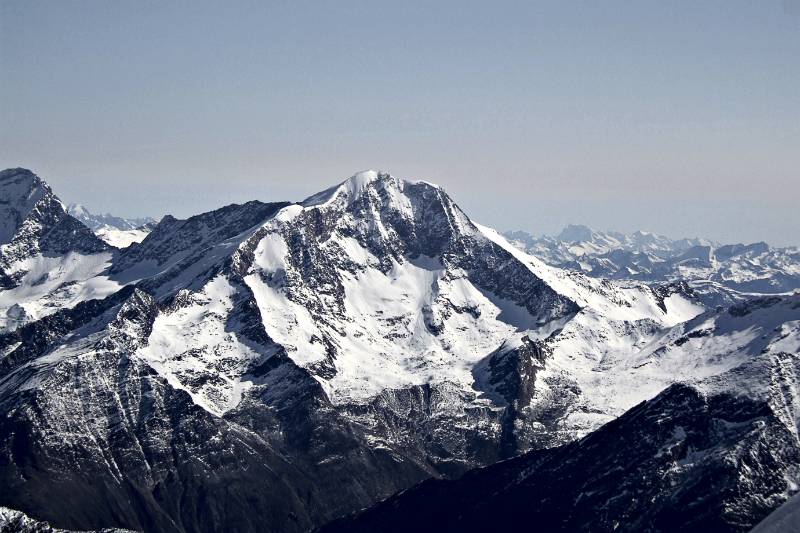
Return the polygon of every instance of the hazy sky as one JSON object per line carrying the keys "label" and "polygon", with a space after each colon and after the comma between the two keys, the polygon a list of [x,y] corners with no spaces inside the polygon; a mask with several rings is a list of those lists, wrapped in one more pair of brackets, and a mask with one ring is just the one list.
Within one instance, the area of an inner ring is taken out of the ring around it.
{"label": "hazy sky", "polygon": [[726,241],[764,241],[800,245],[800,0],[572,2],[363,1],[277,2],[0,1],[0,167],[28,166],[50,183],[63,200],[122,215],[188,215],[236,201],[301,199],[364,168],[385,169],[400,177],[423,178],[443,185],[472,218],[498,228],[553,234],[569,221],[618,230],[646,229],[676,236],[705,236]]}

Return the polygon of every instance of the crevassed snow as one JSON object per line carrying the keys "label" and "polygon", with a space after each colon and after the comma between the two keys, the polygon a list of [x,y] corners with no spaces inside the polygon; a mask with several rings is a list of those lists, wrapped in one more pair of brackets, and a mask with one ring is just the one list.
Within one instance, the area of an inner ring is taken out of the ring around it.
{"label": "crevassed snow", "polygon": [[[516,326],[497,319],[503,312],[465,278],[445,279],[445,269],[434,259],[396,263],[386,275],[373,267],[345,279],[346,308],[349,319],[345,327],[346,335],[336,339],[338,345],[337,374],[330,382],[335,400],[371,397],[386,388],[397,388],[426,383],[451,381],[468,390],[474,381],[472,370],[476,364],[500,346],[504,340],[517,331]],[[454,312],[451,306],[472,308],[472,312]],[[439,335],[433,334],[430,327],[442,326]]]}
{"label": "crevassed snow", "polygon": [[[744,388],[732,387],[730,373],[749,365],[756,365],[769,375],[772,355],[782,352],[797,354],[800,347],[800,332],[796,327],[800,314],[800,298],[784,300],[777,304],[756,309],[744,316],[736,316],[726,311],[705,313],[692,320],[666,329],[634,330],[625,335],[616,334],[603,326],[602,321],[579,315],[576,320],[566,326],[554,343],[553,363],[541,377],[553,374],[569,375],[584,391],[583,408],[585,413],[598,412],[616,416],[641,401],[651,398],[670,384],[681,381],[690,382],[702,388],[712,390],[718,387],[744,394]],[[749,394],[766,394],[772,381],[762,378],[743,380],[751,389],[754,383],[760,384],[762,391],[748,390]],[[624,342],[626,337],[634,342]]]}

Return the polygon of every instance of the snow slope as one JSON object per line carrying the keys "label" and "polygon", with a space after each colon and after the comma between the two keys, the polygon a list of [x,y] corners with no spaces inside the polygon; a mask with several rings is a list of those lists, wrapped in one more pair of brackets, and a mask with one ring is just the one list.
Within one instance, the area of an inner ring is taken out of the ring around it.
{"label": "snow slope", "polygon": [[[473,223],[439,188],[423,182],[410,182],[369,170],[300,203],[282,207],[265,220],[218,244],[208,244],[189,267],[153,286],[160,295],[188,286],[197,299],[195,310],[165,311],[155,324],[149,346],[140,354],[175,386],[190,389],[197,403],[218,415],[235,407],[243,389],[249,387],[246,368],[259,357],[226,333],[224,326],[231,304],[211,304],[218,284],[234,288],[234,299],[253,298],[267,336],[296,364],[312,374],[334,404],[370,403],[384,391],[439,384],[452,387],[476,406],[495,406],[482,374],[488,360],[519,348],[528,339],[544,343],[553,354],[536,376],[536,393],[527,409],[537,409],[569,386],[580,390],[579,398],[567,405],[563,432],[574,439],[679,379],[670,368],[640,367],[642,351],[663,336],[664,332],[704,311],[676,286],[662,294],[644,284],[608,282],[550,267],[516,249],[494,231]],[[157,280],[190,255],[171,245],[166,225],[151,235],[176,258],[126,264],[123,273],[138,271],[137,278]],[[207,355],[231,357],[220,377],[218,363],[209,363]],[[230,256],[237,275],[215,270]],[[203,392],[186,384],[209,375]],[[148,255],[148,240],[132,254],[141,259]],[[522,292],[504,282],[514,279]]]}

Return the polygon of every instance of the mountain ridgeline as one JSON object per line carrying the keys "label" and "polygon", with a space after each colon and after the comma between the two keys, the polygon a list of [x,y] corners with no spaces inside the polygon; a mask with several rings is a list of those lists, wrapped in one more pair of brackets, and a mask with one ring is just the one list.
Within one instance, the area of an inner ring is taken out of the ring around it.
{"label": "mountain ridgeline", "polygon": [[695,284],[699,290],[713,295],[723,288],[738,292],[765,293],[782,293],[800,289],[800,250],[796,247],[774,248],[763,242],[747,244],[720,244],[704,239],[673,239],[660,235],[640,231],[630,234],[595,231],[585,226],[569,225],[558,236],[537,238],[523,231],[506,232],[505,236],[518,247],[556,267],[577,270],[594,277],[622,280],[629,279],[650,282],[681,280]]}
{"label": "mountain ridgeline", "polygon": [[359,530],[392,531],[407,527],[476,530],[493,524],[600,531],[710,527],[725,531],[746,531],[792,495],[799,465],[797,359],[800,349],[800,294],[753,295],[736,286],[671,276],[610,280],[554,265],[524,251],[493,230],[473,222],[440,186],[368,170],[300,202],[251,202],[230,205],[183,220],[167,215],[128,241],[101,239],[67,210],[42,180],[24,168],[0,172],[0,407],[0,504],[9,520],[73,530],[112,528],[164,532]]}

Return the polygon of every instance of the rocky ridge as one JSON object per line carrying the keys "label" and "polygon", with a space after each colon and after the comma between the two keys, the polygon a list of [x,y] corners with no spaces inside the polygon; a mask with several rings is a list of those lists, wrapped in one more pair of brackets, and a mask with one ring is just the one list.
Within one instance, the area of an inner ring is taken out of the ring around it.
{"label": "rocky ridge", "polygon": [[7,416],[0,421],[0,503],[68,528],[122,527],[158,531],[303,531],[376,502],[429,477],[449,477],[529,451],[556,447],[579,439],[678,381],[702,381],[727,373],[758,353],[797,353],[794,300],[748,302],[731,311],[702,308],[689,285],[606,281],[552,267],[512,246],[495,231],[472,222],[440,187],[368,171],[298,203],[247,202],[182,220],[165,216],[141,242],[106,254],[98,269],[69,286],[110,288],[67,300],[0,333],[0,404]]}

